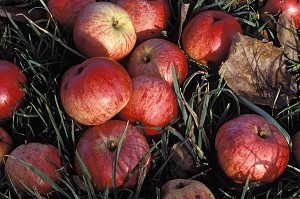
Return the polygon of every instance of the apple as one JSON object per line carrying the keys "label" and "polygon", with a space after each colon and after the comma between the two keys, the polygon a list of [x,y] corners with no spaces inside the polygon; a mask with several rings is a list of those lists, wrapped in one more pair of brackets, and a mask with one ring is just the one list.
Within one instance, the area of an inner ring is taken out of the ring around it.
{"label": "apple", "polygon": [[171,42],[164,39],[150,39],[145,41],[137,46],[130,55],[127,70],[130,76],[133,77],[140,75],[153,75],[159,77],[163,79],[171,86],[173,86],[172,65],[176,72],[176,76],[179,77],[179,82],[181,85],[186,78],[188,70],[188,64],[186,56],[183,52],[178,46]]}
{"label": "apple", "polygon": [[[77,174],[81,177],[83,177],[84,173],[82,169],[81,161],[88,171],[97,189],[102,192],[107,188],[111,190],[113,186],[112,181],[114,169],[113,168],[118,145],[121,144],[120,152],[117,161],[115,182],[117,188],[123,185],[125,179],[131,174],[132,175],[125,185],[125,187],[132,188],[137,184],[139,173],[141,171],[146,175],[150,167],[151,161],[151,153],[147,154],[150,150],[150,147],[145,137],[142,133],[143,132],[132,125],[124,121],[118,120],[110,120],[102,124],[93,126],[85,131],[78,141],[76,149],[81,160],[79,162],[79,158],[75,158],[74,163]],[[139,164],[140,164],[139,168],[133,173],[133,169]],[[124,131],[125,133],[120,144],[120,140]]]}
{"label": "apple", "polygon": [[3,166],[4,159],[6,158],[6,155],[10,154],[10,153],[13,149],[13,144],[14,144],[12,139],[10,135],[5,129],[0,127],[0,166]]}
{"label": "apple", "polygon": [[172,120],[176,119],[178,115],[178,104],[176,95],[172,88],[165,81],[160,78],[153,76],[140,75],[132,78],[133,93],[131,98],[127,104],[117,115],[121,120],[129,121],[131,123],[140,123],[144,128],[144,132],[151,136],[155,135],[159,135],[163,132],[158,128],[162,128],[169,124]]}
{"label": "apple", "polygon": [[295,163],[296,166],[300,168],[300,131],[296,132],[292,137],[292,152]]}
{"label": "apple", "polygon": [[256,114],[243,114],[230,120],[222,125],[218,131],[215,140],[215,147],[219,164],[221,168],[228,177],[236,183],[241,184],[245,183],[249,175],[249,182],[257,182],[266,183],[271,182],[278,178],[285,169],[288,163],[290,155],[290,151],[288,142],[278,129],[278,128],[263,117]]}
{"label": "apple", "polygon": [[115,4],[108,2],[96,2],[90,4],[81,10],[74,22],[73,35],[74,42],[79,51],[83,54],[88,57],[107,57],[117,61],[122,59],[130,53],[134,47],[136,42],[136,34],[135,29],[133,23],[130,18],[129,14],[123,9]]}
{"label": "apple", "polygon": [[182,40],[182,45],[184,50],[189,57],[198,62],[205,65],[212,66],[219,66],[226,58],[228,54],[232,41],[233,35],[238,32],[242,34],[242,29],[238,21],[234,17],[227,13],[221,11],[213,10],[207,10],[199,13],[191,19],[183,29]]}
{"label": "apple", "polygon": [[26,84],[26,78],[25,76],[19,67],[15,64],[11,62],[4,60],[0,60],[0,83],[1,81],[0,88],[0,120],[11,118],[13,114],[21,104],[23,102],[25,95],[23,88]]}
{"label": "apple", "polygon": [[191,179],[183,179],[177,178],[168,181],[164,184],[163,185],[161,189],[161,193],[162,199],[183,199],[181,198],[190,199],[200,198],[203,199],[213,199],[215,198],[213,194],[209,188],[206,185],[199,181]]}
{"label": "apple", "polygon": [[129,14],[133,22],[136,31],[137,37],[137,43],[140,43],[149,39],[162,37],[162,32],[168,28],[168,23],[170,20],[170,8],[168,0],[115,0],[114,3],[126,10]]}
{"label": "apple", "polygon": [[122,65],[115,61],[104,57],[91,57],[79,64],[75,65],[67,70],[62,77],[60,89],[60,96],[62,105],[65,111],[71,118],[80,123],[86,125],[97,125],[105,122],[113,117],[122,109],[123,109],[130,99],[132,94],[132,83],[129,74]]}
{"label": "apple", "polygon": [[73,27],[75,19],[80,11],[82,9],[88,5],[88,4],[96,2],[96,0],[51,0],[47,0],[47,6],[49,10],[49,11],[53,16],[59,23],[60,25],[68,30],[74,29],[73,28]]}
{"label": "apple", "polygon": [[262,16],[262,18],[266,17],[265,14],[267,13],[272,15],[276,15],[280,13],[281,12],[285,14],[292,24],[294,22],[296,30],[300,28],[300,2],[296,0],[266,0],[268,1],[263,1],[261,9],[259,9],[259,12]]}
{"label": "apple", "polygon": [[29,189],[35,188],[40,194],[44,195],[49,193],[54,190],[53,188],[38,175],[34,172],[27,166],[24,164],[28,164],[41,172],[51,180],[55,183],[58,183],[61,176],[59,172],[58,172],[62,165],[58,149],[54,145],[35,142],[31,142],[33,143],[22,144],[15,148],[10,154],[7,158],[5,165],[5,172],[7,177],[13,185],[17,187],[18,193],[24,194],[25,184]]}

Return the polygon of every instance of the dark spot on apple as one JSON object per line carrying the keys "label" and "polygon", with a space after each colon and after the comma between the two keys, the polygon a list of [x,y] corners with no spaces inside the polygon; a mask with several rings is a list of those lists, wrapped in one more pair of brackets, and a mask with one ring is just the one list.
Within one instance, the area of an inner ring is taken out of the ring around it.
{"label": "dark spot on apple", "polygon": [[64,90],[67,90],[68,86],[68,83],[65,83],[64,88]]}
{"label": "dark spot on apple", "polygon": [[222,20],[219,18],[213,17],[214,23],[220,21]]}
{"label": "dark spot on apple", "polygon": [[76,74],[78,75],[82,72],[84,68],[83,68],[81,65],[78,69]]}
{"label": "dark spot on apple", "polygon": [[154,34],[156,33],[152,31],[151,34],[155,35]]}

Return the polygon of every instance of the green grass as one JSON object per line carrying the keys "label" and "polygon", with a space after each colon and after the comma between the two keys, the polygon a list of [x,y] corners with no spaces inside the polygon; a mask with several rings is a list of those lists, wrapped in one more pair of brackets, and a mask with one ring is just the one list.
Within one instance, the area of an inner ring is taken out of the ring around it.
{"label": "green grass", "polygon": [[[28,80],[28,85],[23,89],[26,93],[26,98],[20,109],[16,111],[12,119],[2,122],[2,126],[10,132],[15,142],[15,146],[28,142],[36,141],[50,143],[58,147],[62,159],[65,163],[66,170],[60,170],[62,177],[58,186],[33,167],[24,163],[29,168],[55,188],[54,192],[45,198],[158,198],[162,184],[173,177],[170,167],[170,160],[174,154],[169,150],[175,142],[180,141],[187,146],[197,166],[197,173],[186,177],[202,181],[211,189],[217,198],[293,198],[300,197],[300,169],[295,167],[292,158],[284,173],[273,183],[265,185],[247,183],[239,186],[229,181],[221,171],[217,164],[214,146],[214,138],[219,127],[230,119],[244,113],[251,112],[261,114],[277,126],[285,136],[287,140],[300,129],[299,109],[300,105],[298,100],[293,101],[281,110],[277,110],[267,107],[255,105],[243,98],[236,96],[231,90],[227,88],[223,77],[212,73],[207,67],[189,60],[190,71],[189,76],[182,86],[175,83],[174,89],[176,93],[180,107],[179,118],[166,127],[160,137],[148,138],[151,146],[152,164],[149,172],[140,186],[132,189],[114,188],[113,191],[107,190],[101,193],[94,188],[92,179],[83,162],[79,161],[84,174],[81,180],[76,174],[73,163],[74,158],[80,159],[75,149],[77,141],[81,134],[87,127],[79,124],[70,119],[64,112],[59,100],[59,92],[60,78],[69,67],[84,60],[84,56],[78,52],[74,46],[71,34],[60,28],[54,19],[41,19],[37,21],[29,21],[25,24],[15,21],[12,16],[2,20],[3,28],[1,28],[0,53],[1,58],[14,62],[22,68]],[[195,13],[209,9],[221,10],[230,14],[238,19],[247,35],[258,38],[262,38],[261,32],[264,30],[271,33],[267,24],[260,21],[257,12],[257,5],[253,0],[244,5],[229,6],[229,3],[217,2],[209,0],[189,1],[169,0],[172,5],[173,19],[170,30],[167,35],[176,34],[181,3],[190,3],[190,8],[187,14],[187,22]],[[15,188],[1,171],[0,198],[16,198]],[[288,71],[298,76],[300,69],[300,64],[291,60],[286,59]],[[0,1],[0,5],[15,5],[32,1],[16,0],[14,1]],[[28,188],[29,198],[40,198],[37,192]],[[32,5],[45,9],[45,2],[37,1]]]}

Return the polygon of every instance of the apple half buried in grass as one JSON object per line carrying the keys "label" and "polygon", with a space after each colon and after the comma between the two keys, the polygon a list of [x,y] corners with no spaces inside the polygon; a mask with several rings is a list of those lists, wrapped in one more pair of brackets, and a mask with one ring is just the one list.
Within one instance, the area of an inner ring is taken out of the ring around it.
{"label": "apple half buried in grass", "polygon": [[90,4],[83,9],[81,11],[75,21],[73,32],[73,36],[74,42],[79,51],[83,54],[88,57],[107,57],[117,61],[122,59],[126,57],[132,50],[136,42],[136,34],[134,26],[127,12],[123,9],[115,4],[108,2],[96,2]]}
{"label": "apple half buried in grass", "polygon": [[25,93],[23,89],[26,85],[26,78],[25,76],[19,67],[15,64],[11,62],[4,60],[0,60],[0,83],[1,81],[0,88],[0,121],[6,119],[11,118],[13,114],[19,107],[23,101],[25,96]]}
{"label": "apple half buried in grass", "polygon": [[[140,175],[145,176],[150,168],[151,158],[150,147],[146,139],[141,130],[137,129],[132,125],[124,121],[118,120],[110,120],[102,124],[94,126],[85,131],[80,138],[76,147],[79,157],[76,157],[74,161],[77,174],[81,177],[86,174],[82,168],[86,168],[91,176],[97,189],[102,192],[107,188],[112,190],[114,172],[116,177],[115,181],[116,183],[116,188],[122,186],[129,174],[133,174],[124,186],[130,188],[134,187],[137,183],[140,172],[144,172]],[[115,172],[113,168],[116,158],[118,144],[121,147],[116,166]],[[136,168],[136,171],[132,170]]]}
{"label": "apple half buried in grass", "polygon": [[66,71],[61,80],[60,95],[62,105],[65,111],[71,118],[80,123],[86,125],[97,125],[105,122],[115,116],[118,112],[124,108],[129,101],[132,95],[132,83],[129,75],[122,65],[115,61],[104,57],[94,57],[86,60],[79,64],[72,67]]}
{"label": "apple half buried in grass", "polygon": [[257,182],[266,183],[271,182],[278,178],[285,169],[288,163],[290,155],[290,150],[289,145],[286,139],[276,126],[275,126],[263,117],[255,114],[243,114],[223,124],[218,131],[215,140],[215,147],[217,154],[219,165],[227,176],[236,183],[243,184],[246,182],[248,177],[250,182]]}
{"label": "apple half buried in grass", "polygon": [[164,39],[149,39],[139,45],[134,49],[130,55],[127,70],[131,77],[134,77],[140,75],[151,75],[159,77],[163,79],[171,86],[173,86],[172,65],[175,71],[176,77],[179,77],[178,84],[182,84],[186,78],[188,70],[188,64],[186,56],[183,52],[178,46],[171,42]]}
{"label": "apple half buried in grass", "polygon": [[[43,180],[44,176],[48,177],[53,183],[58,183],[59,179],[61,176],[58,171],[62,168],[62,164],[59,153],[58,149],[54,145],[39,143],[29,143],[20,145],[11,152],[6,161],[5,166],[5,172],[9,180],[16,186],[19,193],[24,195],[25,185],[32,190],[35,187],[38,192],[43,195],[47,194],[54,190],[48,183]],[[43,174],[40,177],[38,173],[31,170],[30,167],[33,167],[37,170]]]}
{"label": "apple half buried in grass", "polygon": [[176,95],[172,88],[165,81],[160,78],[153,76],[140,75],[132,78],[133,92],[132,96],[128,103],[117,115],[120,119],[125,121],[129,120],[130,123],[138,123],[142,125],[144,132],[150,135],[158,135],[162,133],[161,129],[167,125],[173,120],[177,118],[178,114],[178,104]]}

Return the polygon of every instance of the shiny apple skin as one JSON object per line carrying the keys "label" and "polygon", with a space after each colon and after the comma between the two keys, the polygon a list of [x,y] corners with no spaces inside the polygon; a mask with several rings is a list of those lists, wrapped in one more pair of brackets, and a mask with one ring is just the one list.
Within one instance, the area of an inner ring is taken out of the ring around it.
{"label": "shiny apple skin", "polygon": [[228,177],[237,183],[242,184],[246,182],[248,175],[250,182],[255,182],[268,183],[273,181],[279,177],[285,169],[288,163],[290,155],[290,150],[288,142],[276,127],[262,116],[255,114],[243,114],[223,124],[218,131],[215,140],[215,148],[217,152],[218,161],[220,166]]}
{"label": "shiny apple skin", "polygon": [[[126,130],[122,143],[119,154],[116,172],[116,187],[120,187],[126,178],[140,161],[145,157],[144,161],[141,164],[140,168],[144,168],[147,175],[151,162],[151,152],[146,157],[146,154],[150,151],[150,147],[145,137],[140,130],[136,129],[133,125],[129,124],[126,129],[127,122],[119,120],[110,120],[103,124],[94,126],[85,131],[78,142],[76,149],[83,163],[91,175],[96,187],[99,191],[103,191],[107,188],[112,190],[113,165],[117,149],[112,146],[117,147],[123,132]],[[133,188],[136,184],[138,179],[138,169],[126,184],[125,187]],[[75,158],[75,168],[78,175],[82,178],[83,172],[77,158]]]}
{"label": "shiny apple skin", "polygon": [[177,178],[179,179],[173,179],[168,181],[162,186],[161,190],[162,195],[162,199],[194,199],[198,198],[203,199],[213,199],[215,198],[213,194],[209,188],[206,185],[199,181],[190,179],[181,179]]}
{"label": "shiny apple skin", "polygon": [[96,2],[90,4],[83,9],[81,11],[75,21],[73,32],[73,36],[74,42],[79,51],[87,57],[107,57],[116,61],[118,61],[124,58],[131,52],[135,45],[136,41],[136,34],[134,26],[128,14],[125,10],[118,6],[112,3],[108,2]]}
{"label": "shiny apple skin", "polygon": [[149,39],[136,47],[130,55],[127,70],[131,77],[134,77],[140,75],[153,75],[161,78],[165,80],[169,85],[173,87],[174,83],[172,73],[172,67],[173,65],[177,78],[179,75],[179,84],[183,83],[187,76],[188,70],[188,62],[186,57],[182,50],[178,46],[171,42],[167,40],[163,39]]}
{"label": "shiny apple skin", "polygon": [[[62,164],[59,153],[58,149],[54,145],[39,143],[29,143],[20,145],[13,150],[8,157],[5,164],[5,172],[7,176],[9,176],[10,181],[16,186],[20,187],[17,191],[24,194],[21,188],[25,189],[20,180],[28,187],[31,188],[35,187],[40,194],[44,195],[49,193],[54,190],[49,184],[45,182],[36,174],[27,167],[20,162],[20,160],[23,161],[32,166],[40,171],[49,178],[55,183],[58,183],[59,179],[61,176],[58,170],[62,168]],[[54,165],[50,164],[53,163]]]}
{"label": "shiny apple skin", "polygon": [[199,13],[194,17],[188,23],[184,28],[182,36],[182,45],[184,50],[189,57],[198,62],[205,65],[211,66],[219,66],[226,58],[228,54],[230,46],[232,42],[233,35],[237,32],[242,33],[242,29],[238,21],[232,16],[224,12],[220,11],[211,10],[207,10]]}
{"label": "shiny apple skin", "polygon": [[129,14],[134,24],[137,36],[137,42],[138,44],[149,39],[156,38],[160,38],[163,36],[161,32],[168,29],[168,24],[170,21],[170,8],[168,0],[115,0],[114,2],[119,6],[126,10]]}
{"label": "shiny apple skin", "polygon": [[0,83],[1,81],[0,88],[0,120],[5,120],[12,117],[13,113],[17,110],[23,101],[25,96],[25,93],[23,89],[26,85],[26,78],[24,74],[18,66],[11,62],[4,60],[0,60]]}
{"label": "shiny apple skin", "polygon": [[153,76],[140,75],[132,78],[133,92],[132,96],[128,103],[117,115],[120,119],[134,123],[136,122],[141,124],[144,128],[143,127],[144,132],[151,136],[160,135],[163,131],[150,127],[157,127],[162,128],[169,124],[173,120],[177,118],[178,114],[178,104],[176,95],[172,88],[163,80],[160,78]]}

